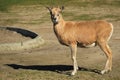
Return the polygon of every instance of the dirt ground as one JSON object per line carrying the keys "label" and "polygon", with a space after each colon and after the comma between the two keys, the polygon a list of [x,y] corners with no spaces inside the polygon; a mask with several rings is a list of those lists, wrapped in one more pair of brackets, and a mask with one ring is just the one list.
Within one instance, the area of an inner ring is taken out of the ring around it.
{"label": "dirt ground", "polygon": [[30,37],[26,37],[14,31],[4,30],[6,29],[1,29],[0,32],[0,37],[1,35],[0,42],[1,44],[6,43],[12,43],[25,41],[30,40]]}
{"label": "dirt ground", "polygon": [[[35,5],[31,6],[16,6],[11,8],[9,13],[0,13],[1,16],[0,21],[0,26],[4,27],[4,26],[20,28],[29,30],[34,32],[41,36],[45,41],[45,44],[38,48],[26,51],[19,52],[19,51],[4,53],[0,53],[0,80],[119,80],[120,78],[120,21],[118,20],[116,21],[112,18],[107,18],[106,20],[110,21],[114,26],[114,32],[112,37],[109,42],[109,44],[112,50],[113,54],[113,70],[109,73],[102,75],[101,75],[95,72],[103,69],[106,61],[106,57],[99,47],[87,48],[78,48],[77,60],[78,62],[79,68],[78,73],[74,76],[68,76],[68,75],[72,70],[72,62],[69,48],[60,44],[59,43],[55,35],[54,34],[52,25],[48,11],[44,7],[38,6],[33,6]],[[68,10],[71,8],[69,7],[65,9],[65,11],[70,13],[70,11],[77,15],[78,13],[83,14],[87,13],[88,14],[92,14],[94,13],[96,17],[99,16],[110,14],[120,15],[120,9],[108,8],[107,7],[103,8],[81,8],[81,12],[79,8],[77,8],[72,10]],[[0,43],[2,43],[8,41],[10,41],[10,39],[17,41],[21,39],[24,40],[24,39],[26,40],[27,39],[20,35],[16,35],[16,33],[14,33],[7,31],[0,31],[0,38],[1,36]],[[63,17],[67,20],[71,19],[71,16],[67,17]],[[91,11],[87,10],[91,9]],[[5,38],[2,37],[7,37]]]}

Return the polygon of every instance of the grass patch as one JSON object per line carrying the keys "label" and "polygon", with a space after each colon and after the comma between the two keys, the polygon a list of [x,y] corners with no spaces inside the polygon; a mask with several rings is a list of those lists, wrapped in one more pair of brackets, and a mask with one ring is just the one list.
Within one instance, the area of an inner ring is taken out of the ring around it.
{"label": "grass patch", "polygon": [[105,18],[110,18],[116,20],[114,21],[119,21],[120,20],[120,16],[116,15],[106,15],[102,17]]}
{"label": "grass patch", "polygon": [[0,0],[0,11],[7,11],[9,7],[13,6],[14,5],[36,5],[51,6],[61,6],[62,5],[67,6],[71,6],[86,7],[92,6],[95,7],[99,7],[104,5],[105,6],[111,6],[109,7],[113,6],[116,7],[120,7],[120,1],[116,0],[109,0],[111,1],[107,0],[92,0],[94,1],[88,0],[82,0],[84,1],[78,0]]}
{"label": "grass patch", "polygon": [[72,20],[98,20],[111,19],[115,21],[119,21],[120,20],[120,16],[116,15],[107,15],[96,17],[96,15],[83,14],[82,15],[76,16],[73,17]]}
{"label": "grass patch", "polygon": [[[53,1],[50,3],[48,2],[47,4],[51,5],[50,4],[53,5],[59,5],[72,6],[85,7],[99,7],[103,6],[112,7],[118,7],[119,9],[120,5],[120,1],[116,0],[63,0],[59,1],[55,0],[51,0]],[[46,4],[45,2],[44,5]],[[47,1],[48,0],[46,0],[46,1]],[[42,4],[43,4],[43,3],[42,2]],[[51,3],[52,3],[53,4],[51,4]]]}
{"label": "grass patch", "polygon": [[74,13],[67,12],[63,12],[63,19],[65,16],[65,20],[67,17],[67,20],[74,20],[72,21],[76,20],[78,21],[81,20],[91,20],[98,19],[94,16],[96,15],[87,14],[77,15]]}
{"label": "grass patch", "polygon": [[120,20],[120,16],[118,15],[114,15],[110,14],[106,15],[108,14],[105,15],[101,15],[99,16],[95,14],[85,14],[77,15],[73,13],[67,12],[63,12],[63,19],[65,16],[65,20],[78,20],[76,21],[83,20],[98,20],[111,19],[115,21],[119,21]]}
{"label": "grass patch", "polygon": [[114,15],[111,14],[107,15],[96,17],[97,19],[102,20],[106,19],[114,21],[119,21],[120,20],[120,16],[118,15]]}
{"label": "grass patch", "polygon": [[19,4],[25,0],[0,0],[0,11],[7,11],[7,9],[13,5],[15,5],[16,3],[16,6],[19,2]]}
{"label": "grass patch", "polygon": [[95,20],[96,18],[94,16],[86,14],[81,14],[83,15],[73,17],[73,20]]}
{"label": "grass patch", "polygon": [[71,0],[59,0],[61,1],[57,0],[0,0],[0,11],[7,11],[9,7],[13,6],[14,5],[38,5],[38,4],[46,6],[57,5],[62,5],[64,3],[65,4]]}
{"label": "grass patch", "polygon": [[91,3],[91,4],[95,6],[99,6],[97,7],[102,6],[109,6],[120,7],[120,1],[116,0],[110,0],[112,1],[106,0],[96,0]]}
{"label": "grass patch", "polygon": [[82,0],[84,1],[78,0],[71,0],[68,2],[68,6],[69,5],[81,7],[90,7],[90,6],[94,7],[107,6],[112,7],[110,6],[115,7],[120,7],[120,1],[116,0],[91,0],[93,1],[89,0]]}
{"label": "grass patch", "polygon": [[2,24],[5,25],[3,24],[10,25],[11,25],[16,23],[20,20],[16,19],[7,19],[3,20],[0,20],[1,23],[0,24]]}

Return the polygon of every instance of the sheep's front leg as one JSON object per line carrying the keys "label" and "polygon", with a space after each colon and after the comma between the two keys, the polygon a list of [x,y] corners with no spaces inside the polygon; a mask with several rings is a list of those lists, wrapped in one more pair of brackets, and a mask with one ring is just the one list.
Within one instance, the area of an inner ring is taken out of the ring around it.
{"label": "sheep's front leg", "polygon": [[75,75],[76,72],[77,74],[78,67],[76,59],[77,48],[77,44],[72,44],[70,45],[71,51],[71,55],[73,62],[73,69],[74,69],[71,74],[71,75]]}

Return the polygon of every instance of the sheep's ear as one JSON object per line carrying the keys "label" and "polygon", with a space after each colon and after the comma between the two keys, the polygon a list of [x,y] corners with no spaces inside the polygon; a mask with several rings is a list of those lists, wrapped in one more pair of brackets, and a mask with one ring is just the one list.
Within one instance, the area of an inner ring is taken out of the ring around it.
{"label": "sheep's ear", "polygon": [[60,8],[62,12],[63,9],[64,11],[64,6],[63,6]]}
{"label": "sheep's ear", "polygon": [[51,13],[51,8],[50,7],[45,7],[50,11]]}

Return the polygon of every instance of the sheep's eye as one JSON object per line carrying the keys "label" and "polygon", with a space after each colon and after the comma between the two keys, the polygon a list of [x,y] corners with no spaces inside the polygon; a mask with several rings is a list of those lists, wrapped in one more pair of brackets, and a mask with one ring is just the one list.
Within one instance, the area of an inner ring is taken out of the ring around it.
{"label": "sheep's eye", "polygon": [[54,17],[53,13],[51,16]]}
{"label": "sheep's eye", "polygon": [[56,15],[59,16],[59,14]]}

